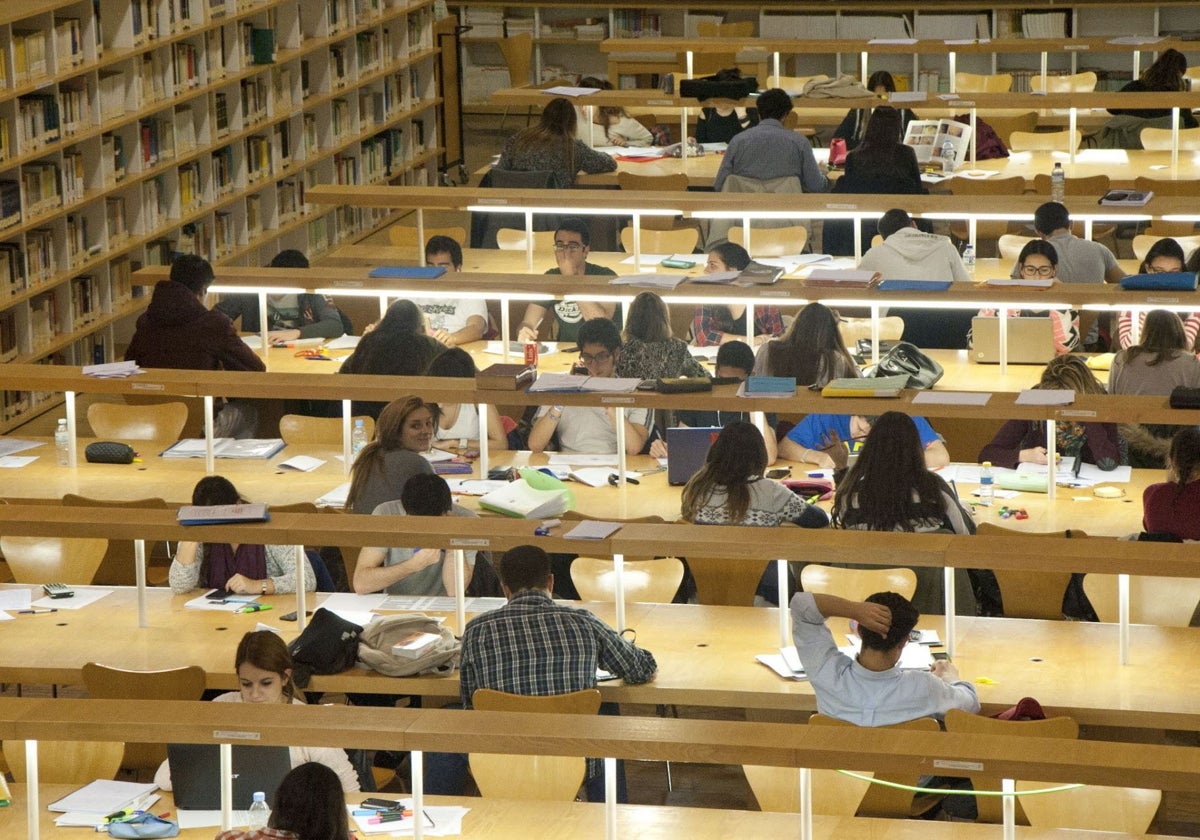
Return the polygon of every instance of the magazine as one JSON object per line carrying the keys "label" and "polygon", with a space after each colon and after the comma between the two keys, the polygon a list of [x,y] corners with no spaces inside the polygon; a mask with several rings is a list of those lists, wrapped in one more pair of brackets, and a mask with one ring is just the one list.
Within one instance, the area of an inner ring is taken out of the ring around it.
{"label": "magazine", "polygon": [[961,163],[967,156],[972,130],[970,125],[947,119],[938,120],[915,120],[909,123],[905,133],[904,144],[913,147],[919,164],[942,164],[942,148],[948,140],[954,148],[954,160],[956,164]]}

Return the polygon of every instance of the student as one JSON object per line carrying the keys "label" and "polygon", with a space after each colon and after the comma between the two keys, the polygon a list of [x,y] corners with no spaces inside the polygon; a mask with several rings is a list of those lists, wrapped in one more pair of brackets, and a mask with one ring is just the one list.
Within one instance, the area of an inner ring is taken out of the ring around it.
{"label": "student", "polygon": [[641,292],[631,303],[625,326],[624,341],[616,371],[617,377],[633,377],[644,379],[683,377],[709,377],[702,365],[691,356],[688,346],[683,340],[672,337],[669,311],[663,299],[653,292]]}
{"label": "student", "polygon": [[[1078,348],[1080,340],[1078,314],[1075,310],[1023,309],[1007,311],[1008,317],[1032,317],[1051,318],[1055,353],[1060,356],[1072,352]],[[1019,254],[1013,275],[1029,279],[1053,279],[1057,276],[1058,254],[1054,245],[1044,239],[1035,239],[1026,243]],[[984,317],[998,317],[998,310],[994,308],[986,308],[978,310],[978,315]]]}
{"label": "student", "polygon": [[754,374],[794,378],[798,387],[823,386],[833,379],[859,376],[859,369],[845,348],[839,329],[837,316],[824,304],[814,302],[806,305],[799,313],[782,337],[769,341],[760,348],[755,357]]}
{"label": "student", "polygon": [[[410,300],[420,308],[425,316],[428,334],[446,346],[457,346],[482,339],[487,329],[488,314],[486,301],[480,298],[414,297]],[[445,268],[448,273],[461,273],[463,261],[462,249],[458,242],[447,236],[439,235],[430,238],[425,249],[426,265]],[[454,284],[453,278],[444,278],[444,282]]]}
{"label": "student", "polygon": [[[268,338],[272,345],[281,345],[297,339],[321,338],[332,339],[343,335],[346,331],[342,315],[325,295],[301,293],[267,294]],[[223,312],[232,320],[240,318],[242,331],[254,333],[261,331],[258,294],[233,294],[224,296],[213,309]],[[309,269],[309,261],[302,251],[287,249],[278,253],[270,262],[270,267]]]}
{"label": "student", "polygon": [[[234,593],[266,595],[294,593],[296,589],[295,546],[180,541],[169,570],[169,581],[172,591],[178,594],[190,592],[197,587],[226,590]],[[201,478],[193,489],[192,504],[201,506],[242,504],[246,502],[228,479],[218,475]],[[316,577],[306,557],[303,566],[305,592],[316,591]]]}
{"label": "student", "polygon": [[554,186],[561,189],[574,187],[577,172],[594,173],[611,172],[617,170],[617,162],[612,156],[594,150],[578,138],[576,110],[569,100],[559,97],[552,100],[544,106],[538,124],[527,128],[510,138],[504,145],[497,167],[503,171],[552,172]]}
{"label": "student", "polygon": [[[431,362],[447,348],[426,332],[426,324],[422,310],[410,300],[397,300],[390,305],[386,313],[377,326],[367,329],[353,352],[343,361],[338,373],[401,376],[425,376]],[[385,403],[354,400],[353,411],[356,415],[365,414],[378,420]]]}
{"label": "student", "polygon": [[[435,440],[466,441],[466,448],[478,448],[480,436],[479,413],[476,405],[468,403],[439,406],[441,412],[435,433]],[[429,366],[427,374],[432,377],[445,377],[474,379],[478,372],[476,364],[468,352],[456,346],[447,350],[438,355]],[[503,451],[509,447],[504,421],[495,405],[489,403],[487,407],[488,435],[488,446],[490,451]]]}
{"label": "student", "polygon": [[[619,306],[615,303],[578,300],[547,301],[528,304],[518,332],[518,341],[532,342],[537,340],[540,327],[547,312],[551,311],[557,324],[556,335],[559,342],[577,342],[580,325],[587,320],[600,318],[620,320]],[[578,218],[567,218],[562,221],[555,233],[554,249],[557,267],[547,271],[546,275],[577,276],[615,276],[615,271],[586,261],[590,251],[590,230],[586,222]]]}
{"label": "student", "polygon": [[[384,547],[364,547],[360,552],[354,574],[353,588],[358,595],[385,591],[389,594],[413,595],[453,596],[455,592],[455,567],[452,553],[444,549]],[[478,517],[475,513],[452,503],[450,490],[444,478],[431,474],[416,474],[407,481],[398,500],[383,502],[373,510],[373,515],[453,516]],[[463,588],[469,584],[476,559],[476,551],[466,551],[465,555]]]}
{"label": "student", "polygon": [[[1151,247],[1139,267],[1139,273],[1150,274],[1181,272],[1185,270],[1185,256],[1182,247],[1175,239],[1167,237],[1157,240]],[[1124,349],[1134,345],[1133,330],[1133,311],[1125,310],[1118,314],[1117,343],[1119,348]],[[1194,348],[1196,335],[1200,330],[1200,312],[1181,313],[1186,340],[1186,346],[1189,351]],[[1144,329],[1146,311],[1142,310],[1137,313],[1140,335]],[[1190,267],[1186,269],[1193,272],[1198,270]]]}
{"label": "student", "polygon": [[[745,304],[708,303],[696,307],[693,321],[692,332],[696,346],[710,346],[735,341],[743,341],[747,334],[745,317],[747,308]],[[706,273],[744,270],[750,263],[752,259],[743,247],[735,243],[724,242],[712,247],[707,256]],[[784,331],[781,313],[777,306],[760,304],[755,306],[754,341],[757,346]]]}
{"label": "student", "polygon": [[[1187,58],[1180,52],[1172,48],[1166,50],[1141,74],[1140,78],[1126,83],[1119,91],[1124,92],[1179,92],[1188,90],[1184,75],[1188,68]],[[1127,109],[1109,108],[1108,113],[1115,115],[1126,115],[1146,119],[1169,118],[1173,112],[1170,108],[1148,109]],[[1189,108],[1181,108],[1179,128],[1196,128],[1199,124]]]}
{"label": "student", "polygon": [[[1118,283],[1125,275],[1111,251],[1100,243],[1076,237],[1071,231],[1071,223],[1068,211],[1064,205],[1054,202],[1047,202],[1036,208],[1034,220],[1034,229],[1038,236],[1053,245],[1057,255],[1056,278],[1065,283]],[[1010,275],[1014,278],[1021,277],[1019,262]]]}
{"label": "student", "polygon": [[[268,630],[246,632],[236,650],[235,667],[241,691],[226,692],[214,698],[212,702],[268,704],[303,704],[303,700],[296,696],[292,680],[293,662],[285,642],[278,633]],[[329,768],[339,778],[342,792],[355,792],[360,789],[357,776],[343,749],[322,747],[289,747],[292,768],[311,762],[317,762]],[[154,782],[160,788],[166,791],[172,790],[169,762],[164,761],[156,772]]]}
{"label": "student", "polygon": [[319,762],[306,762],[293,768],[282,780],[274,796],[275,806],[271,813],[267,828],[258,830],[231,829],[218,834],[216,840],[346,840],[350,835],[345,797],[337,773]]}
{"label": "student", "polygon": [[[555,406],[539,407],[529,437],[529,448],[536,453],[544,451],[550,444],[556,432],[563,452],[612,454],[617,452],[616,411],[613,407]],[[585,321],[579,330],[580,360],[591,377],[613,377],[621,356],[622,344],[620,334],[615,324],[608,319],[599,318]],[[641,408],[626,408],[624,421],[626,454],[633,455],[641,452],[647,440],[650,421],[649,410]]]}
{"label": "student", "polygon": [[[860,453],[868,436],[879,417],[858,415],[810,414],[792,428],[779,445],[779,456],[786,460],[809,462],[824,468],[836,467],[837,448],[852,456]],[[949,463],[949,454],[942,439],[924,417],[911,417],[917,431],[927,469],[937,469]],[[829,442],[836,439],[838,443],[836,447],[831,447]]]}
{"label": "student", "polygon": [[[721,100],[715,105],[705,105],[710,100],[701,100],[701,110],[697,117],[695,141],[702,144],[727,143],[740,133],[758,124],[759,118],[757,109],[740,107]],[[731,68],[718,71],[713,77],[715,81],[725,81],[740,80],[742,76],[739,68]]]}
{"label": "student", "polygon": [[433,472],[429,462],[421,454],[430,450],[439,410],[437,405],[425,402],[418,396],[406,396],[389,403],[380,414],[376,425],[374,438],[360,451],[351,468],[351,484],[347,498],[346,509],[353,513],[370,514],[382,503],[400,498],[405,484],[414,475]]}
{"label": "student", "polygon": [[[582,100],[584,105],[576,106],[576,116],[580,139],[590,147],[609,145],[621,147],[648,147],[653,145],[653,134],[640,122],[629,115],[624,108],[617,106],[596,106],[592,108],[593,113],[592,122],[588,122],[586,100]],[[587,75],[579,80],[578,86],[584,88],[597,88],[601,90],[613,90],[612,82]]]}
{"label": "student", "polygon": [[[845,139],[847,151],[854,151],[863,140],[869,120],[876,109],[859,108],[848,111],[842,122],[835,131],[832,137]],[[869,77],[866,87],[878,96],[886,100],[888,94],[896,92],[895,81],[889,72],[880,70],[875,72]],[[901,121],[897,141],[902,141],[909,122],[915,118],[912,112],[906,109],[900,109]]]}
{"label": "student", "polygon": [[[753,424],[735,420],[724,427],[708,451],[704,465],[687,483],[681,496],[681,518],[695,524],[718,525],[743,525],[773,527],[788,521],[806,528],[821,528],[829,525],[829,518],[823,510],[807,503],[781,483],[762,477],[768,461],[762,434]],[[755,605],[778,604],[777,577],[773,566],[769,565],[761,577],[755,596]]]}
{"label": "student", "polygon": [[1168,533],[1182,540],[1200,540],[1200,429],[1194,426],[1187,426],[1179,429],[1171,440],[1167,462],[1167,482],[1152,484],[1146,488],[1143,495],[1143,529],[1148,532]]}
{"label": "student", "polygon": [[802,135],[784,126],[783,121],[793,109],[792,98],[782,89],[774,88],[761,93],[756,102],[761,122],[731,139],[713,183],[713,190],[720,192],[726,177],[733,175],[762,180],[794,176],[798,178],[804,192],[827,192],[829,181],[817,165],[810,142]]}

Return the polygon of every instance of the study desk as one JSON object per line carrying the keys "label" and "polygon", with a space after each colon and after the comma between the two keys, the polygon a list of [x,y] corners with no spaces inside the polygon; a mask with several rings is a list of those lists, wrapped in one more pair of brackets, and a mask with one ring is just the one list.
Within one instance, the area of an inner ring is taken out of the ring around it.
{"label": "study desk", "polygon": [[[1194,697],[1200,689],[1200,673],[1189,665],[1200,653],[1200,629],[1132,625],[1130,665],[1117,665],[1117,625],[957,617],[955,661],[965,679],[991,681],[976,687],[988,714],[1012,706],[1023,696],[1034,695],[1053,713],[1069,714],[1085,724],[1182,729],[1200,728]],[[281,612],[295,608],[289,596],[269,596],[259,600],[276,605],[274,611],[246,614],[184,610],[183,603],[195,595],[175,596],[163,588],[148,591],[148,627],[138,628],[134,589],[121,587],[87,608],[48,615],[20,615],[3,626],[7,642],[0,650],[0,680],[11,682],[78,684],[82,666],[91,660],[140,671],[196,664],[206,669],[208,688],[230,690],[238,688],[233,665],[237,640],[261,621],[279,628],[289,641],[295,634],[294,626],[278,620]],[[783,679],[753,660],[756,654],[774,652],[779,643],[778,611],[768,609],[658,604],[629,604],[625,624],[637,631],[637,644],[653,652],[659,667],[655,682],[633,687],[616,680],[599,685],[605,700],[652,705],[665,703],[805,712],[816,710],[810,683]],[[389,678],[375,672],[355,669],[339,674],[313,677],[310,689],[316,691],[419,694],[446,699],[458,698],[458,676]],[[611,625],[614,606],[589,602],[586,606]],[[938,618],[930,615],[922,626],[941,627]],[[460,631],[452,611],[445,616],[449,626]]]}

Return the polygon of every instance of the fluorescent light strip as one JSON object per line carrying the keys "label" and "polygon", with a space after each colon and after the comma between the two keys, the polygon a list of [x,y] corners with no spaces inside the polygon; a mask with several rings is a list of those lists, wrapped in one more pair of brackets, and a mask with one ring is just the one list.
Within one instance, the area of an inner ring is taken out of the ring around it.
{"label": "fluorescent light strip", "polygon": [[208,292],[235,294],[241,294],[265,292],[269,294],[303,294],[308,293],[309,289],[303,288],[280,287],[270,286],[228,286],[214,283],[208,287]]}
{"label": "fluorescent light strip", "polygon": [[521,213],[572,215],[580,216],[584,215],[657,216],[671,216],[682,215],[684,211],[677,209],[649,209],[609,208],[521,206],[513,204],[501,205],[470,205],[466,209],[471,212],[494,213]]}

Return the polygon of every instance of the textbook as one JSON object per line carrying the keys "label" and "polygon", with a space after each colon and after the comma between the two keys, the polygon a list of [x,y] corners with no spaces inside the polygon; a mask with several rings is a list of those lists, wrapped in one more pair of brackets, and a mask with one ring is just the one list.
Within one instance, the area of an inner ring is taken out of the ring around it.
{"label": "textbook", "polygon": [[907,385],[910,377],[906,374],[887,377],[846,378],[832,380],[821,389],[822,397],[899,397]]}
{"label": "textbook", "polygon": [[642,380],[634,378],[599,377],[549,373],[541,375],[528,389],[528,393],[538,393],[557,392],[566,393],[589,392],[624,393],[635,391]]}
{"label": "textbook", "polygon": [[813,287],[854,288],[868,288],[878,283],[881,278],[880,273],[867,270],[855,269],[842,269],[814,268],[805,280],[805,285]]}
{"label": "textbook", "polygon": [[877,288],[881,291],[903,291],[936,292],[946,291],[952,286],[952,280],[925,280],[903,279],[885,279],[880,282]]}
{"label": "textbook", "polygon": [[1099,204],[1105,206],[1145,206],[1154,196],[1154,191],[1144,191],[1120,189],[1112,189],[1099,199]]}
{"label": "textbook", "polygon": [[[215,438],[213,442],[214,457],[219,458],[260,459],[269,459],[285,447],[283,439],[251,439]],[[162,458],[205,458],[205,439],[182,439],[161,453]]]}
{"label": "textbook", "polygon": [[970,125],[949,119],[937,120],[914,120],[909,123],[906,129],[903,143],[913,148],[919,165],[942,164],[942,149],[946,142],[950,142],[954,150],[954,163],[960,163],[965,160],[972,132]]}
{"label": "textbook", "polygon": [[203,506],[191,505],[181,507],[177,514],[177,521],[182,525],[215,524],[225,524],[247,522],[268,522],[270,518],[266,503],[243,503],[245,504]]}
{"label": "textbook", "polygon": [[512,364],[498,363],[493,364],[476,374],[476,386],[481,389],[490,390],[513,391],[519,390],[522,385],[533,382],[537,377],[537,367],[523,364]]}
{"label": "textbook", "polygon": [[368,278],[432,279],[442,276],[445,272],[445,266],[381,266],[369,271]]}
{"label": "textbook", "polygon": [[794,377],[759,376],[749,376],[738,390],[738,396],[755,397],[790,397],[795,395],[796,389],[796,381]]}

